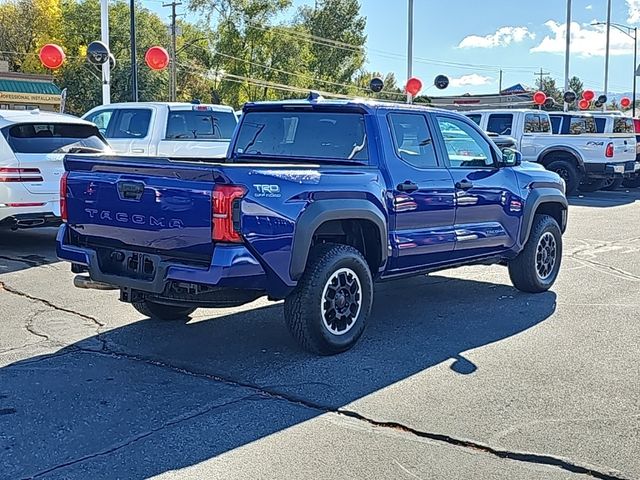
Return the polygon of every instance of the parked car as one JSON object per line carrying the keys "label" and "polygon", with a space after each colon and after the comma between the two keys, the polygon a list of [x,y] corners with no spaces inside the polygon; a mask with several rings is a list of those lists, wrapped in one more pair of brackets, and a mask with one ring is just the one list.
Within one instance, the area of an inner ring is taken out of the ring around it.
{"label": "parked car", "polygon": [[73,116],[39,111],[40,110],[21,111],[1,110],[0,115],[0,227],[13,229],[57,225],[60,223],[59,196],[59,183],[64,169],[63,158],[66,153],[75,153],[88,152],[111,153],[107,143],[93,124]]}
{"label": "parked car", "polygon": [[185,103],[151,102],[119,103],[99,106],[86,113],[83,118],[96,124],[116,153],[128,155],[153,156],[166,156],[176,158],[223,158],[227,150],[229,142],[237,123],[237,118],[232,108],[228,106]]}
{"label": "parked car", "polygon": [[[541,163],[544,167],[561,175],[567,184],[567,193],[575,193],[578,188],[585,192],[599,189],[608,177],[621,177],[627,172],[633,172],[636,167],[636,147],[635,134],[596,134],[594,118],[585,119],[577,114],[573,120],[569,120],[558,135],[552,135],[552,121],[548,113],[540,110],[524,109],[503,110],[480,110],[467,113],[483,130],[511,136],[518,142],[518,148],[525,160]],[[584,134],[571,136],[568,131]]]}
{"label": "parked car", "polygon": [[424,107],[364,101],[331,101],[312,95],[310,99],[246,104],[225,163],[175,162],[163,158],[106,156],[90,159],[68,154],[61,194],[64,223],[58,235],[58,256],[71,262],[77,286],[88,288],[114,288],[143,315],[161,319],[185,319],[198,307],[227,307],[243,304],[266,294],[271,299],[285,299],[284,314],[293,337],[308,351],[332,355],[354,346],[366,326],[373,303],[373,281],[419,274],[467,264],[505,264],[515,287],[526,292],[543,292],[552,286],[560,269],[563,233],[567,222],[567,202],[561,177],[535,164],[520,161],[520,153],[507,150],[502,153],[482,130],[461,114]]}

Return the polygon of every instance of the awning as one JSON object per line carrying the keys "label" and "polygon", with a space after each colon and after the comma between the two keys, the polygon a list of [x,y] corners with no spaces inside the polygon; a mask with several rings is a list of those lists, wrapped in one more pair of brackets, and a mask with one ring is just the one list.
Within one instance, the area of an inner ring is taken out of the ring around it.
{"label": "awning", "polygon": [[0,78],[0,103],[5,102],[32,103],[37,104],[41,103],[50,104],[59,104],[61,97],[61,90],[52,82],[29,80]]}

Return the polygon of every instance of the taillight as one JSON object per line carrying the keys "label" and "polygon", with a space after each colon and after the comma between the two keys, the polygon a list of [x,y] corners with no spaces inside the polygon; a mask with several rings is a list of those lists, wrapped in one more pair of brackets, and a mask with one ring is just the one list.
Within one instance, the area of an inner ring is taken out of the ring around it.
{"label": "taillight", "polygon": [[240,200],[246,194],[246,190],[243,186],[229,185],[216,185],[212,193],[212,240],[222,242],[232,242],[237,243],[242,241],[239,231],[240,225]]}
{"label": "taillight", "polygon": [[0,168],[0,182],[10,183],[17,182],[40,182],[44,181],[40,170],[36,168]]}
{"label": "taillight", "polygon": [[614,155],[614,146],[611,142],[607,144],[605,152],[605,156],[608,158],[612,158]]}
{"label": "taillight", "polygon": [[68,218],[67,203],[67,192],[68,176],[68,172],[64,172],[61,178],[60,183],[60,206],[61,218],[63,222],[67,222]]}
{"label": "taillight", "polygon": [[640,119],[634,118],[633,121],[635,129],[635,133],[640,133]]}

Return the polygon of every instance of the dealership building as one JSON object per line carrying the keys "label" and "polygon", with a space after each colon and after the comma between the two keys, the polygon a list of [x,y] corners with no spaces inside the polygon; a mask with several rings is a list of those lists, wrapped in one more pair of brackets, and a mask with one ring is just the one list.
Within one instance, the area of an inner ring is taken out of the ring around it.
{"label": "dealership building", "polygon": [[476,95],[466,94],[458,96],[453,96],[431,97],[431,105],[435,107],[453,110],[468,110],[492,108],[527,108],[533,106],[533,98],[534,90],[522,84],[517,84],[513,86],[503,90],[498,94],[486,94]]}
{"label": "dealership building", "polygon": [[59,111],[62,97],[62,92],[53,82],[51,76],[45,75],[40,75],[26,74],[8,71],[8,64],[4,61],[0,61],[0,110],[27,110],[36,109],[52,111]]}

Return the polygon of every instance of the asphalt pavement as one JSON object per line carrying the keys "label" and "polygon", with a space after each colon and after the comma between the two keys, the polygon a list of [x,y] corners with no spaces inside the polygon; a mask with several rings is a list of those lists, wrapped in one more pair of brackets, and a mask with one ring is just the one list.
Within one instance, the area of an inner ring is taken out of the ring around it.
{"label": "asphalt pavement", "polygon": [[572,198],[560,280],[550,292],[534,295],[519,293],[510,284],[505,267],[467,267],[377,286],[373,315],[365,335],[352,351],[333,357],[314,357],[300,350],[286,332],[281,304],[260,300],[246,306],[223,310],[200,310],[188,324],[148,320],[117,299],[117,293],[74,289],[69,266],[55,259],[55,229],[0,233],[0,479],[38,478],[63,479],[380,479],[640,479],[640,190],[598,193]]}

